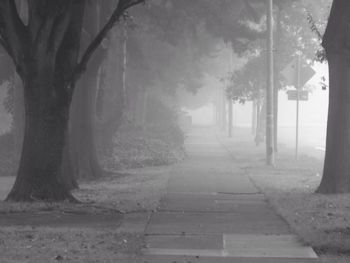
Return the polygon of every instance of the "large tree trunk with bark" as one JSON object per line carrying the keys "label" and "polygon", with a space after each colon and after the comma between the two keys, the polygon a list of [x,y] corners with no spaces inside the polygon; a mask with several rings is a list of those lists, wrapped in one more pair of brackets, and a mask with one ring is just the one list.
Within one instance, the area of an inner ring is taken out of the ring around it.
{"label": "large tree trunk with bark", "polygon": [[350,59],[350,52],[345,50],[336,54],[328,54],[329,72],[329,104],[328,117],[325,161],[322,181],[318,189],[318,192],[323,193],[346,193],[350,192],[350,164],[349,160],[350,156],[350,76],[350,67],[349,63]]}
{"label": "large tree trunk with bark", "polygon": [[24,84],[25,120],[25,127],[22,151],[18,173],[14,186],[6,200],[21,201],[48,200],[52,201],[75,200],[66,184],[62,171],[63,152],[65,148],[68,129],[69,111],[75,83],[81,76],[85,70],[89,61],[99,45],[127,9],[142,2],[142,0],[119,0],[116,7],[107,22],[90,43],[78,61],[85,4],[86,0],[74,0],[50,1],[42,0],[28,1],[28,20],[25,24],[19,15],[15,0],[1,0],[0,5],[0,44],[11,57]]}
{"label": "large tree trunk with bark", "polygon": [[329,103],[325,160],[322,180],[317,192],[322,193],[350,193],[350,188],[350,113],[350,40],[350,29],[349,27],[350,19],[349,15],[350,11],[350,1],[346,0],[334,0],[323,42],[327,55],[329,67]]}
{"label": "large tree trunk with bark", "polygon": [[39,75],[34,72],[24,79],[25,85],[24,89],[25,107],[25,131],[21,158],[17,178],[14,186],[6,200],[17,201],[29,201],[42,200],[53,201],[74,200],[74,198],[65,186],[60,179],[61,165],[68,121],[69,101],[71,100],[66,98],[66,94],[55,93],[51,87],[53,86],[53,71],[39,70]]}
{"label": "large tree trunk with bark", "polygon": [[16,74],[14,74],[14,93],[13,120],[13,125],[12,130],[13,128],[14,142],[14,160],[17,168],[19,161],[22,147],[24,134],[24,97],[23,86],[19,76]]}
{"label": "large tree trunk with bark", "polygon": [[81,27],[85,0],[78,0],[73,3],[66,2],[51,2],[45,6],[42,1],[29,2],[29,19],[27,27],[19,16],[14,2],[9,0],[0,2],[0,16],[1,38],[6,41],[3,45],[15,63],[17,72],[23,81],[25,120],[24,135],[19,166],[15,183],[6,200],[11,201],[34,201],[38,200],[51,201],[76,201],[64,183],[61,169],[69,116],[69,110],[74,84],[72,73],[77,64],[77,60],[79,52]]}

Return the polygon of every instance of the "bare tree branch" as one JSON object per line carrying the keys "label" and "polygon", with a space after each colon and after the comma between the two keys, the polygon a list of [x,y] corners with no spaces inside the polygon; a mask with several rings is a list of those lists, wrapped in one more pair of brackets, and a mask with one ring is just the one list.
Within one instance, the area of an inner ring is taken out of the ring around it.
{"label": "bare tree branch", "polygon": [[127,9],[133,6],[143,3],[146,0],[119,0],[117,6],[113,12],[111,16],[107,22],[96,36],[91,42],[88,46],[82,57],[80,61],[77,65],[73,73],[71,82],[75,82],[86,69],[87,65],[95,51],[109,32],[111,30],[124,14]]}
{"label": "bare tree branch", "polygon": [[57,51],[63,40],[71,18],[73,12],[71,6],[72,6],[72,2],[71,2],[66,6],[66,10],[65,10],[55,18],[52,28],[48,43],[49,45],[49,49],[53,50],[55,52]]}
{"label": "bare tree branch", "polygon": [[16,5],[14,0],[0,0],[0,28],[1,28],[0,32],[2,40],[2,44],[5,48],[5,49],[13,59],[15,61],[15,65],[19,63],[20,57],[23,52],[23,46],[26,41],[25,40],[27,33],[27,29],[23,22],[20,18],[17,10]]}

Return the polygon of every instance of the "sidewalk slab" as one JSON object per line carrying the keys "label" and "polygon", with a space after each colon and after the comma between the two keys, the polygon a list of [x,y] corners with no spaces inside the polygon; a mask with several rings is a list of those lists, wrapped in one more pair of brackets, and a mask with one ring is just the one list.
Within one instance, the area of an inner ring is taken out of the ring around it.
{"label": "sidewalk slab", "polygon": [[193,250],[221,250],[224,246],[223,241],[223,237],[220,233],[215,235],[191,235],[193,236],[185,235],[168,235],[164,236],[160,235],[148,235],[145,239],[148,249],[166,249],[170,248],[180,250],[188,249]]}
{"label": "sidewalk slab", "polygon": [[318,259],[301,259],[279,258],[244,258],[222,257],[211,257],[191,256],[187,256],[165,255],[144,255],[141,262],[144,263],[203,263],[316,263]]}
{"label": "sidewalk slab", "polygon": [[[239,195],[229,194],[206,195],[204,194],[191,194],[171,193],[162,199],[157,210],[161,212],[206,212],[211,213],[215,212],[230,213],[246,213],[263,215],[273,213],[270,209],[269,205],[261,195],[257,195],[259,197],[255,197],[256,195],[238,194]],[[220,198],[225,195],[225,200]]]}
{"label": "sidewalk slab", "polygon": [[259,215],[252,214],[232,213],[181,213],[157,212],[151,216],[150,222],[146,229],[146,234],[153,235],[173,235],[179,234],[194,235],[234,233],[239,234],[289,234],[290,230],[286,223],[278,216],[272,213],[259,217]]}
{"label": "sidewalk slab", "polygon": [[146,212],[142,213],[130,213],[125,215],[121,224],[116,230],[117,232],[122,233],[144,233],[150,218],[150,213]]}
{"label": "sidewalk slab", "polygon": [[255,258],[301,258],[303,259],[308,258],[315,259],[318,257],[311,248],[303,246],[294,235],[261,235],[223,234],[225,235],[197,236],[148,236],[146,240],[148,248],[143,251],[145,254],[160,255],[179,255],[212,257]]}
{"label": "sidewalk slab", "polygon": [[275,258],[273,257],[282,258],[317,258],[317,256],[313,250],[309,247],[303,246],[294,235],[226,235],[226,233],[223,237],[224,249],[228,256],[237,257],[242,257]]}
{"label": "sidewalk slab", "polygon": [[257,194],[260,192],[252,184],[248,178],[242,175],[232,176],[232,174],[216,172],[210,170],[206,172],[202,172],[192,171],[192,173],[188,172],[184,174],[179,174],[170,179],[168,185],[168,192],[173,193],[190,192],[213,193],[224,193],[247,194]]}

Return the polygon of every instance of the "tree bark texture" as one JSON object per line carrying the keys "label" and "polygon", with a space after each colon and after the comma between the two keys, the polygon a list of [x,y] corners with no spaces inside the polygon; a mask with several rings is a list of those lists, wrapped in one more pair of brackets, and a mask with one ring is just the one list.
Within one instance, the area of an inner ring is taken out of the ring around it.
{"label": "tree bark texture", "polygon": [[121,17],[127,9],[144,1],[142,0],[119,0],[116,7],[107,21],[102,28],[89,44],[79,60],[80,40],[86,0],[72,0],[50,1],[42,0],[28,1],[28,21],[24,23],[18,12],[15,0],[1,0],[0,5],[0,44],[10,56],[15,64],[16,70],[24,84],[25,122],[24,137],[22,151],[17,178],[7,200],[20,201],[47,200],[54,201],[75,200],[64,181],[62,170],[63,152],[65,148],[68,129],[69,111],[75,83],[85,71],[92,56],[107,34]]}
{"label": "tree bark texture", "polygon": [[24,95],[22,82],[17,74],[15,74],[14,79],[14,98],[13,119],[13,123],[14,145],[14,159],[16,164],[18,165],[20,157],[23,142],[24,132]]}
{"label": "tree bark texture", "polygon": [[54,70],[48,70],[49,66],[44,69],[37,69],[37,72],[33,72],[24,79],[25,84],[24,88],[25,110],[25,129],[22,152],[18,173],[15,184],[8,196],[7,199],[15,201],[56,200],[75,200],[68,190],[64,185],[61,179],[61,167],[63,147],[64,147],[68,121],[69,101],[65,97],[64,93],[56,93],[48,87],[53,87]]}
{"label": "tree bark texture", "polygon": [[329,67],[329,103],[325,160],[322,180],[317,192],[326,194],[333,193],[350,193],[350,187],[350,113],[350,29],[349,25],[350,2],[347,0],[334,0],[331,11],[327,27],[323,40],[323,45],[326,51]]}
{"label": "tree bark texture", "polygon": [[[73,89],[69,80],[73,70],[76,65],[79,51],[81,26],[85,1],[79,0],[71,4],[67,1],[61,3],[51,2],[47,5],[43,5],[43,1],[30,2],[28,26],[24,25],[17,12],[14,2],[9,0],[0,2],[0,18],[1,36],[3,40],[3,45],[12,58],[16,66],[17,72],[21,78],[23,83],[25,117],[24,134],[21,156],[15,184],[7,197],[9,201],[34,201],[38,200],[53,201],[76,201],[64,183],[61,168],[69,115],[69,110]],[[53,25],[57,26],[55,31]]]}

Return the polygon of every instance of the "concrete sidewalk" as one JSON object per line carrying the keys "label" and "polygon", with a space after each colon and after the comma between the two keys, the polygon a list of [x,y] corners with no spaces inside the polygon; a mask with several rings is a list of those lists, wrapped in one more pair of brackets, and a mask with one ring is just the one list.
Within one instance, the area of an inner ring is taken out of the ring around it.
{"label": "concrete sidewalk", "polygon": [[175,166],[168,184],[168,192],[162,199],[158,210],[152,215],[146,230],[146,247],[143,251],[143,262],[155,263],[224,262],[236,263],[240,262],[253,263],[258,262],[275,263],[296,263],[317,262],[317,256],[310,247],[303,246],[293,234],[284,220],[277,215],[267,203],[264,196],[243,172],[220,144],[216,138],[213,130],[201,128],[193,131],[186,142],[188,157],[185,162]]}

